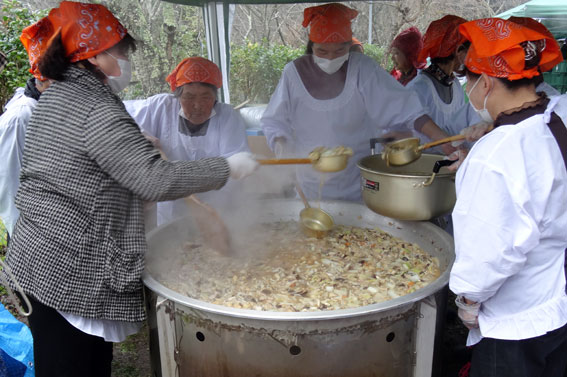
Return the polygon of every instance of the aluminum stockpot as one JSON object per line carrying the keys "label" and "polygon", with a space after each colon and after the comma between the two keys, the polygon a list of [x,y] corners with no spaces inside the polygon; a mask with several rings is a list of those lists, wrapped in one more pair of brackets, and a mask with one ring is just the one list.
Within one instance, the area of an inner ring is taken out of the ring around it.
{"label": "aluminum stockpot", "polygon": [[[447,233],[430,223],[397,221],[377,214],[362,204],[336,201],[324,201],[320,204],[332,215],[336,223],[364,227],[377,227],[409,242],[414,242],[439,259],[441,276],[429,285],[410,294],[384,302],[367,306],[342,310],[307,312],[277,312],[236,309],[196,300],[173,291],[164,286],[152,276],[154,265],[161,264],[187,240],[191,240],[195,230],[187,219],[181,219],[148,232],[147,268],[143,278],[146,290],[153,375],[164,377],[178,376],[237,377],[261,376],[280,377],[369,377],[373,376],[396,377],[430,377],[435,369],[433,352],[436,345],[442,344],[439,329],[443,322],[450,267],[454,261],[453,240]],[[303,208],[303,202],[293,199],[262,200],[259,206],[263,212],[256,214],[258,222],[297,221],[297,215]]]}
{"label": "aluminum stockpot", "polygon": [[361,171],[361,185],[363,202],[372,210],[381,215],[402,220],[428,220],[449,213],[454,206],[456,200],[455,187],[455,173],[443,168],[436,175],[431,184],[425,184],[431,176],[435,162],[442,159],[441,155],[427,154],[422,154],[420,158],[408,164],[401,166],[388,166],[387,162],[379,155],[373,155],[362,158],[357,164]]}

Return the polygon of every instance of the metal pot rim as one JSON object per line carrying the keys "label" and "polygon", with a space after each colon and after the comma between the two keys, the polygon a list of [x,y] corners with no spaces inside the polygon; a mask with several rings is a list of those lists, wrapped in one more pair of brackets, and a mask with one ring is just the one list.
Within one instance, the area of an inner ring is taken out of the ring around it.
{"label": "metal pot rim", "polygon": [[213,304],[188,297],[178,293],[164,286],[153,278],[146,270],[143,274],[142,277],[143,282],[147,288],[161,296],[180,304],[196,309],[236,318],[264,320],[271,321],[303,321],[330,320],[362,316],[375,313],[388,311],[420,301],[441,289],[448,283],[451,265],[433,282],[425,287],[414,292],[394,299],[375,304],[354,308],[324,311],[302,312],[287,312],[261,311],[235,308]]}
{"label": "metal pot rim", "polygon": [[[432,172],[425,172],[422,174],[411,174],[393,173],[387,172],[371,169],[363,165],[363,161],[369,160],[373,158],[377,158],[381,159],[381,155],[375,154],[377,155],[371,155],[361,158],[357,163],[357,167],[362,171],[368,173],[381,175],[386,176],[395,177],[412,178],[423,179],[431,176]],[[457,172],[445,172],[443,173],[437,173],[436,176],[438,178],[448,178],[455,176]],[[422,154],[422,157],[427,156],[438,156],[433,154]],[[443,159],[440,156],[439,159]]]}
{"label": "metal pot rim", "polygon": [[[448,284],[450,271],[454,260],[454,253],[450,250],[451,254],[445,269],[437,279],[428,285],[412,293],[390,300],[375,304],[353,308],[336,310],[305,312],[288,312],[262,311],[233,308],[209,303],[204,301],[194,299],[176,292],[166,287],[153,278],[147,270],[142,274],[142,280],[146,287],[165,298],[186,306],[205,311],[236,318],[276,321],[304,321],[327,320],[356,317],[379,312],[384,312],[420,301],[440,290]],[[440,228],[428,222],[419,222],[420,231],[447,242],[448,246],[453,244],[451,236]],[[406,228],[411,229],[416,226],[416,221],[401,221],[375,214],[387,219],[388,225],[399,229]],[[372,211],[361,203],[357,203],[342,201],[330,201],[326,204],[333,203],[339,205],[359,205],[366,210]],[[165,224],[154,229],[147,234],[148,240],[170,224]],[[294,199],[282,199],[281,202],[298,202]],[[385,227],[381,229],[388,231]]]}

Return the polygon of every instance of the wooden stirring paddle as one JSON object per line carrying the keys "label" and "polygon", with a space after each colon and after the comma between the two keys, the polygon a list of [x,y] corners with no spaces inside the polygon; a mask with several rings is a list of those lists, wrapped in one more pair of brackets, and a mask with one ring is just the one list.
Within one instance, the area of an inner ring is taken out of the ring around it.
{"label": "wooden stirring paddle", "polygon": [[231,242],[230,233],[224,222],[218,213],[214,208],[198,199],[195,195],[192,195],[183,199],[189,208],[192,216],[196,222],[204,242],[208,246],[226,256],[233,254],[231,246]]}
{"label": "wooden stirring paddle", "polygon": [[[194,219],[199,229],[200,235],[202,236],[204,244],[226,256],[232,255],[233,251],[231,247],[231,242],[230,233],[224,222],[216,210],[211,206],[201,201],[193,194],[188,197],[183,198],[190,211],[191,215]],[[163,159],[167,161],[167,157],[161,149],[158,149]]]}

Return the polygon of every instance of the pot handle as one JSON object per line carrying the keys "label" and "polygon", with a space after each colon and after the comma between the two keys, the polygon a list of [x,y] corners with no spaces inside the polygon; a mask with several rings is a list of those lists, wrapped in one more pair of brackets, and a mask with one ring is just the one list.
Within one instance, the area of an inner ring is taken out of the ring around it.
{"label": "pot handle", "polygon": [[439,160],[435,162],[433,169],[433,173],[438,173],[442,167],[444,167],[449,166],[458,161],[459,160]]}
{"label": "pot handle", "polygon": [[435,177],[442,167],[449,166],[459,160],[439,160],[437,161],[436,161],[433,168],[433,172],[429,179],[428,179],[421,184],[424,186],[428,186],[432,184]]}
{"label": "pot handle", "polygon": [[375,147],[377,143],[389,143],[395,140],[395,138],[393,137],[382,137],[380,138],[371,138],[369,142],[370,145],[371,155],[374,155],[375,153]]}

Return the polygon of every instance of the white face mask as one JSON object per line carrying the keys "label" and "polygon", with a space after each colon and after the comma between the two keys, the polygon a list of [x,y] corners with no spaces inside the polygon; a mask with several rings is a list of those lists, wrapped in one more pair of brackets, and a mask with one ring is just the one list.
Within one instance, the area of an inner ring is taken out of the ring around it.
{"label": "white face mask", "polygon": [[469,97],[469,101],[472,107],[479,116],[483,121],[492,123],[494,121],[486,108],[486,105],[488,97],[490,94],[490,90],[489,92],[484,99],[483,107],[484,108],[479,110],[475,107],[470,99],[470,96],[473,91],[478,83],[479,83],[481,78],[479,76],[479,78],[475,83],[471,89],[472,90],[468,91],[467,96]]}
{"label": "white face mask", "polygon": [[342,66],[349,58],[349,52],[344,55],[331,60],[319,57],[314,54],[312,55],[314,62],[318,65],[320,69],[328,74],[332,74],[338,71]]}
{"label": "white face mask", "polygon": [[130,82],[131,78],[131,63],[127,60],[117,58],[105,51],[108,55],[114,58],[117,62],[121,71],[120,76],[111,76],[107,75],[108,80],[107,83],[111,89],[113,93],[118,93],[128,86]]}

